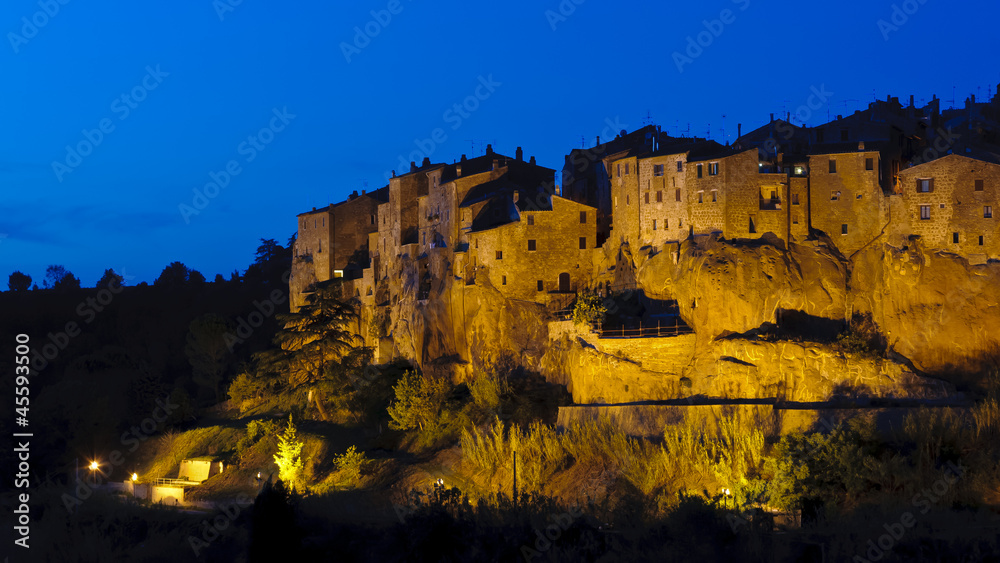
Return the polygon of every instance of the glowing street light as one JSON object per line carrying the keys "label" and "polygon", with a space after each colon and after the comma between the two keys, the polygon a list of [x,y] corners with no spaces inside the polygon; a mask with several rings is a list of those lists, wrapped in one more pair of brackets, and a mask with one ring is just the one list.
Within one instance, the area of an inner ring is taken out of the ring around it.
{"label": "glowing street light", "polygon": [[138,480],[138,475],[137,473],[133,473],[131,477],[131,479],[133,482],[137,482]]}
{"label": "glowing street light", "polygon": [[89,466],[90,471],[95,471],[99,469],[100,465],[97,461],[92,461]]}

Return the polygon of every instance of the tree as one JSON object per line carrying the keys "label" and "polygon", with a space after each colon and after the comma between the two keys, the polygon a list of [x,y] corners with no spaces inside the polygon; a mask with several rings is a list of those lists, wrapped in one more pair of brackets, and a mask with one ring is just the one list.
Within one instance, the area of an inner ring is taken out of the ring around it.
{"label": "tree", "polygon": [[[283,375],[292,389],[303,387],[316,391],[317,384],[325,379],[328,367],[350,353],[358,339],[351,329],[351,324],[358,318],[354,303],[341,300],[339,286],[335,283],[319,284],[298,312],[278,315],[278,320],[284,322],[284,327],[275,335],[274,342],[279,347],[255,355],[259,370]],[[327,418],[319,393],[310,393],[322,418]]]}
{"label": "tree", "polygon": [[607,313],[607,309],[602,300],[597,294],[591,293],[584,293],[579,296],[573,311],[573,318],[574,324],[590,324],[603,322]]}
{"label": "tree", "polygon": [[394,387],[395,399],[388,409],[388,413],[393,420],[389,423],[390,428],[397,430],[407,430],[415,428],[422,430],[432,424],[436,419],[442,403],[446,389],[444,385],[440,383],[426,381],[421,375],[409,369]]}
{"label": "tree", "polygon": [[291,263],[291,245],[287,248],[283,247],[274,239],[260,239],[260,244],[255,253],[255,260],[247,269],[245,275],[249,280],[281,285],[286,283],[282,279],[284,273],[289,270]]}
{"label": "tree", "polygon": [[78,289],[81,287],[79,279],[61,265],[49,265],[46,270],[46,275],[42,285],[47,289],[54,289],[62,291],[73,289]]}
{"label": "tree", "polygon": [[26,291],[30,288],[32,279],[30,276],[19,271],[14,271],[9,277],[8,286],[10,291]]}
{"label": "tree", "polygon": [[184,351],[193,370],[193,377],[196,382],[213,390],[217,401],[220,397],[220,383],[229,370],[232,357],[226,341],[226,335],[230,333],[232,329],[231,323],[222,316],[214,314],[208,314],[191,321]]}
{"label": "tree", "polygon": [[177,288],[183,287],[189,284],[195,285],[205,283],[205,277],[199,272],[189,268],[179,261],[175,261],[166,266],[159,276],[154,282],[154,286]]}
{"label": "tree", "polygon": [[297,430],[290,414],[287,427],[278,438],[278,453],[274,455],[274,460],[279,469],[279,478],[294,490],[296,485],[299,484],[304,463],[301,457],[301,452],[304,444],[297,437]]}
{"label": "tree", "polygon": [[112,269],[106,269],[95,287],[99,289],[118,287],[122,287],[124,284],[124,280],[122,276],[117,273]]}

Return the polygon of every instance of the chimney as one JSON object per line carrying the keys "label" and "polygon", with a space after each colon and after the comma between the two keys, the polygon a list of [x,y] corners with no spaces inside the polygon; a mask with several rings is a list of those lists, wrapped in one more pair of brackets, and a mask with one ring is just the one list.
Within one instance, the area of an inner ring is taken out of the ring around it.
{"label": "chimney", "polygon": [[422,166],[426,166],[430,165],[430,158],[425,156],[422,162]]}
{"label": "chimney", "polygon": [[410,166],[410,171],[411,173],[416,171],[417,169],[417,167],[414,161],[411,161]]}
{"label": "chimney", "polygon": [[363,189],[361,191],[361,195],[365,195],[366,191],[367,190]]}
{"label": "chimney", "polygon": [[516,150],[516,160],[519,161],[523,161],[523,152],[521,147],[517,147]]}
{"label": "chimney", "polygon": [[392,170],[392,178],[395,178],[396,176],[396,171],[394,170]]}
{"label": "chimney", "polygon": [[464,163],[467,159],[466,155],[462,153],[460,161]]}
{"label": "chimney", "polygon": [[594,146],[599,146],[601,144],[600,141],[600,136],[597,136],[596,139],[596,145]]}
{"label": "chimney", "polygon": [[788,112],[786,112],[786,122],[790,122],[790,111]]}
{"label": "chimney", "polygon": [[914,95],[911,94],[910,97],[910,101],[909,105],[910,107],[914,107]]}
{"label": "chimney", "polygon": [[844,117],[840,114],[837,115],[837,120],[840,120]]}
{"label": "chimney", "polygon": [[774,113],[771,113],[770,116],[770,122],[774,122]]}
{"label": "chimney", "polygon": [[536,164],[536,160],[534,156],[531,156],[530,159],[530,163],[531,165],[535,165]]}
{"label": "chimney", "polygon": [[741,132],[742,124],[740,123],[738,123],[738,133],[737,138],[739,138],[742,136]]}
{"label": "chimney", "polygon": [[486,153],[488,155],[492,155],[493,153],[493,149],[491,144],[487,144]]}

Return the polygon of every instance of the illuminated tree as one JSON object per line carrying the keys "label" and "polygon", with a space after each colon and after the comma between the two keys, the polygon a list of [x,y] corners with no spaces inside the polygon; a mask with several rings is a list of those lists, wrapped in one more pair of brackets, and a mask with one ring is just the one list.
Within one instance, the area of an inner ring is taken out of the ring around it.
{"label": "illuminated tree", "polygon": [[279,469],[279,478],[294,490],[300,479],[304,463],[300,456],[304,444],[297,439],[297,430],[290,414],[288,425],[284,431],[278,438],[278,453],[274,455],[274,459]]}
{"label": "illuminated tree", "polygon": [[395,399],[387,410],[392,419],[389,424],[390,428],[398,430],[406,430],[416,428],[422,430],[433,423],[436,419],[442,403],[446,389],[443,384],[427,381],[420,375],[414,371],[407,371],[394,387]]}

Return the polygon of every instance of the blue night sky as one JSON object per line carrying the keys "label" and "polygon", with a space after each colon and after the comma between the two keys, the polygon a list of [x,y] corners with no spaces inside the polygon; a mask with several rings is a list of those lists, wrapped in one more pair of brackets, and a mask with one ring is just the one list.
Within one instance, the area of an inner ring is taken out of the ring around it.
{"label": "blue night sky", "polygon": [[[62,264],[92,287],[106,267],[126,273],[130,284],[153,280],[168,262],[178,260],[212,278],[248,266],[260,238],[289,239],[297,213],[343,199],[353,190],[380,188],[389,172],[425,155],[442,162],[482,153],[486,142],[510,156],[519,145],[543,165],[561,170],[566,152],[622,128],[632,130],[652,121],[671,133],[733,140],[738,122],[748,131],[764,124],[770,115],[803,110],[815,88],[830,97],[818,110],[802,112],[811,126],[891,95],[926,103],[936,93],[947,107],[971,94],[987,98],[1000,79],[997,2],[892,1],[788,2],[754,0],[666,3],[588,0],[513,1],[500,4],[398,0],[281,3],[256,0],[151,1],[125,4],[61,0],[6,0],[2,6],[3,136],[0,142],[0,276],[21,269],[40,284],[47,264]],[[229,185],[201,201],[194,194],[230,167]],[[688,60],[674,61],[702,31],[703,48]],[[374,37],[359,37],[355,28],[377,32]]]}

